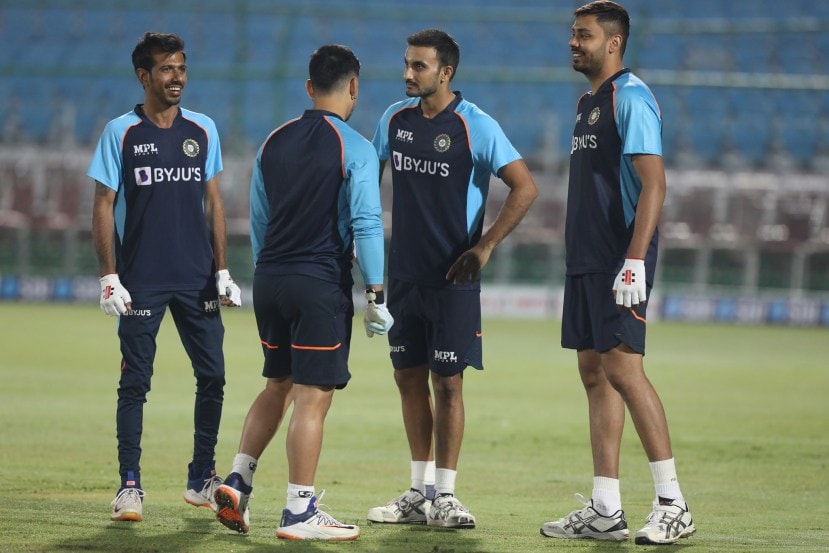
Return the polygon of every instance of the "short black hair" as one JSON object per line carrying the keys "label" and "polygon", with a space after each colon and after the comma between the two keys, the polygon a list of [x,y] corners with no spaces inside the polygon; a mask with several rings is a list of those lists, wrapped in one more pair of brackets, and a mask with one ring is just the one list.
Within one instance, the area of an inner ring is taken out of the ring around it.
{"label": "short black hair", "polygon": [[623,40],[620,53],[623,58],[624,55],[630,31],[630,18],[626,9],[617,3],[610,0],[596,0],[592,2],[582,6],[574,12],[576,17],[588,15],[596,15],[597,23],[605,29],[606,34],[620,34]]}
{"label": "short black hair", "polygon": [[311,54],[309,65],[309,77],[315,91],[322,94],[326,94],[335,90],[353,76],[359,76],[360,66],[359,60],[350,48],[337,44],[323,45]]}
{"label": "short black hair", "polygon": [[458,44],[449,34],[442,30],[438,29],[425,29],[412,34],[407,39],[407,45],[421,47],[435,47],[440,66],[449,66],[453,67],[453,71],[450,80],[457,74],[460,57],[460,49]]}
{"label": "short black hair", "polygon": [[135,70],[142,68],[149,71],[153,68],[153,54],[160,52],[165,52],[171,55],[181,51],[186,61],[186,55],[184,52],[184,41],[178,36],[174,34],[170,34],[153,32],[146,32],[139,40],[135,48],[132,53],[132,62]]}

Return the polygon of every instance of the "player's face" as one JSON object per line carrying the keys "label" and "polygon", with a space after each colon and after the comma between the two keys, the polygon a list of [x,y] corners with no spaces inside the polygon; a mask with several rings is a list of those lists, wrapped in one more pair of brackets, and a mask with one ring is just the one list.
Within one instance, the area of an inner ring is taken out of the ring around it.
{"label": "player's face", "polygon": [[428,97],[436,92],[440,83],[440,76],[442,69],[439,62],[436,49],[432,47],[411,46],[406,49],[404,60],[405,64],[404,77],[407,97]]}
{"label": "player's face", "polygon": [[606,36],[604,29],[599,25],[595,14],[577,17],[572,27],[572,34],[569,43],[571,51],[573,69],[584,74],[588,77],[601,74],[605,61],[610,37]]}
{"label": "player's face", "polygon": [[153,54],[154,63],[152,70],[146,74],[142,80],[146,90],[147,96],[160,105],[169,107],[177,105],[181,102],[182,93],[187,81],[186,66],[184,54],[180,52],[169,54],[164,51]]}

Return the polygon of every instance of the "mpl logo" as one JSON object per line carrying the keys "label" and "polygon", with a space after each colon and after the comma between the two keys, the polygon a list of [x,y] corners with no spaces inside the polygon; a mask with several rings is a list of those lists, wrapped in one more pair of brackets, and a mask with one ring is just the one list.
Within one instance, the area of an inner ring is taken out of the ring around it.
{"label": "mpl logo", "polygon": [[219,300],[209,300],[204,302],[204,312],[206,313],[215,312],[219,310]]}
{"label": "mpl logo", "polygon": [[397,129],[397,133],[395,139],[395,140],[407,143],[413,143],[413,132],[401,129]]}
{"label": "mpl logo", "polygon": [[134,145],[134,155],[139,156],[154,154],[158,154],[158,151],[154,143],[150,143],[148,144],[138,144]]}
{"label": "mpl logo", "polygon": [[455,351],[442,351],[434,350],[434,360],[438,362],[457,362],[458,360]]}

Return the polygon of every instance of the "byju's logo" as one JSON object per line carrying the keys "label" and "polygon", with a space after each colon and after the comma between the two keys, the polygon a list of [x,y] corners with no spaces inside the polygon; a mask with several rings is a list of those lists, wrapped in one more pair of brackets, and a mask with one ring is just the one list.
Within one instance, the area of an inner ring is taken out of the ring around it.
{"label": "byju's logo", "polygon": [[152,167],[137,167],[134,171],[136,184],[140,186],[144,186],[152,184]]}
{"label": "byju's logo", "polygon": [[134,169],[135,181],[138,186],[145,186],[153,184],[187,182],[193,181],[198,182],[202,181],[202,170],[198,167],[190,167],[166,168],[138,167]]}
{"label": "byju's logo", "polygon": [[439,162],[413,158],[394,151],[393,150],[392,154],[394,170],[401,171],[418,173],[448,177],[450,164],[446,162]]}

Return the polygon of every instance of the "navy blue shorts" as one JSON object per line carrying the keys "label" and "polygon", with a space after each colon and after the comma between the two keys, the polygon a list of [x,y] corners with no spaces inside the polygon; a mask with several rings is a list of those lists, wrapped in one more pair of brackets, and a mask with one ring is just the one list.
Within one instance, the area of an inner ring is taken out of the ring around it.
{"label": "navy blue shorts", "polygon": [[[617,305],[612,289],[615,275],[595,273],[571,276],[566,276],[563,306],[561,343],[564,348],[580,350],[594,349],[601,354],[623,343],[639,354],[645,355],[646,314],[647,302],[632,308]],[[651,289],[647,286],[647,294],[649,298]]]}
{"label": "navy blue shorts", "polygon": [[415,284],[390,278],[387,297],[388,308],[395,321],[389,333],[390,356],[395,369],[403,369],[428,364],[433,372],[443,376],[450,376],[460,373],[468,366],[483,370],[482,354],[480,290],[448,286],[439,288]]}
{"label": "navy blue shorts", "polygon": [[265,359],[262,375],[269,378],[292,377],[293,383],[309,385],[345,387],[351,376],[348,369],[348,361],[354,311],[351,290],[345,290],[337,284],[302,275],[280,275],[254,274],[253,297],[254,310]]}

